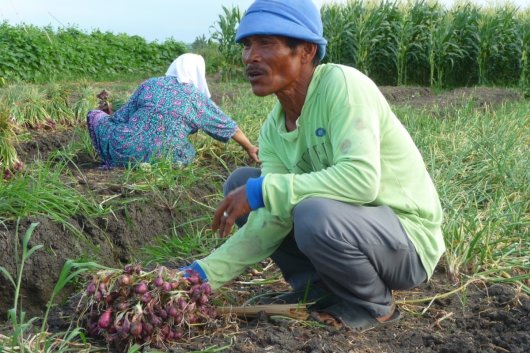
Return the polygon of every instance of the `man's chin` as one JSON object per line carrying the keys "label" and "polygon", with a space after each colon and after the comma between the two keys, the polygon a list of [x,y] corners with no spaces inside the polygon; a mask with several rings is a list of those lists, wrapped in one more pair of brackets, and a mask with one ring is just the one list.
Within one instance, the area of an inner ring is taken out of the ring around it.
{"label": "man's chin", "polygon": [[269,91],[264,89],[261,87],[256,86],[252,85],[251,88],[253,92],[256,96],[263,97],[267,96],[271,94],[273,93]]}

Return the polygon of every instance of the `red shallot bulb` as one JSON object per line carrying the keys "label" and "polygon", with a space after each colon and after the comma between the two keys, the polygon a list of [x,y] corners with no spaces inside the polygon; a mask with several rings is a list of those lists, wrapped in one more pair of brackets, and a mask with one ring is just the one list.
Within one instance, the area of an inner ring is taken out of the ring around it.
{"label": "red shallot bulb", "polygon": [[148,291],[148,287],[146,283],[144,282],[142,282],[135,286],[135,292],[138,294],[143,294],[147,292]]}
{"label": "red shallot bulb", "polygon": [[92,280],[87,286],[86,291],[88,295],[93,295],[96,291],[96,287],[94,282]]}
{"label": "red shallot bulb", "polygon": [[111,322],[112,308],[111,310],[110,308],[103,312],[98,321],[98,324],[99,328],[104,329],[106,329],[110,327]]}
{"label": "red shallot bulb", "polygon": [[155,278],[154,283],[156,287],[161,287],[163,285],[164,281],[162,277],[159,276]]}

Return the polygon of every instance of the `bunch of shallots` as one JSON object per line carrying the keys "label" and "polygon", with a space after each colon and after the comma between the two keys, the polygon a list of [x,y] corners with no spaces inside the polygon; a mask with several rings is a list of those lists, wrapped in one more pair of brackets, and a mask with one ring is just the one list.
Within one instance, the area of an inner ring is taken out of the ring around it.
{"label": "bunch of shallots", "polygon": [[164,347],[179,341],[185,336],[190,337],[204,324],[216,318],[216,311],[209,301],[211,290],[210,284],[202,282],[198,274],[193,271],[182,272],[168,269],[162,266],[147,272],[142,270],[141,265],[128,265],[122,270],[105,270],[93,274],[88,283],[79,305],[80,317],[90,336],[103,338],[117,347],[126,348],[135,343],[148,344],[154,347]]}

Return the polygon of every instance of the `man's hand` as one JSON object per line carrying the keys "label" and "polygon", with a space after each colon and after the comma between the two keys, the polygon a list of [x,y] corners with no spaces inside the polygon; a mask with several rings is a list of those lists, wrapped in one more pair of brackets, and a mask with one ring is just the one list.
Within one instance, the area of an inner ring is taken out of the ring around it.
{"label": "man's hand", "polygon": [[247,214],[251,211],[246,195],[246,184],[229,193],[218,206],[214,214],[212,225],[212,230],[215,231],[219,230],[219,234],[221,237],[225,237],[229,235],[235,222],[238,218]]}
{"label": "man's hand", "polygon": [[182,274],[183,278],[189,280],[192,284],[196,284],[200,282],[207,282],[208,280],[206,275],[204,271],[198,263],[194,261],[190,264],[179,268],[178,271],[183,273]]}

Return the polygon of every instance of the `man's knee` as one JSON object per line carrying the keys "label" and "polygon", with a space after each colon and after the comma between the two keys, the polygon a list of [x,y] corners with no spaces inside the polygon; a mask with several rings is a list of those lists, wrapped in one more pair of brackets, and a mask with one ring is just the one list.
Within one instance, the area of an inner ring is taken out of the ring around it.
{"label": "man's knee", "polygon": [[241,167],[232,172],[227,179],[224,184],[223,188],[223,192],[225,196],[233,190],[245,184],[249,178],[258,178],[261,174],[261,170],[257,168],[251,167]]}
{"label": "man's knee", "polygon": [[310,198],[301,202],[295,207],[293,212],[294,232],[295,239],[298,247],[306,256],[310,251],[314,249],[317,240],[320,242],[325,241],[326,233],[326,227],[329,217],[328,211],[321,198]]}
{"label": "man's knee", "polygon": [[318,251],[317,247],[324,247],[330,242],[346,242],[352,246],[356,247],[360,247],[363,240],[363,233],[369,230],[367,226],[370,216],[365,207],[350,205],[334,200],[323,198],[309,198],[299,203],[294,209],[294,229],[295,239],[300,250],[307,255],[313,251]]}

